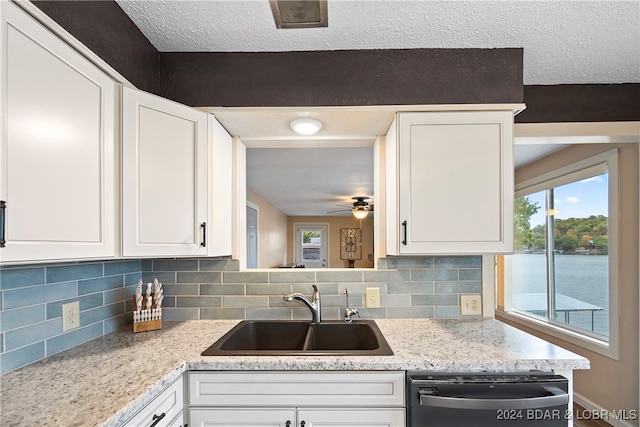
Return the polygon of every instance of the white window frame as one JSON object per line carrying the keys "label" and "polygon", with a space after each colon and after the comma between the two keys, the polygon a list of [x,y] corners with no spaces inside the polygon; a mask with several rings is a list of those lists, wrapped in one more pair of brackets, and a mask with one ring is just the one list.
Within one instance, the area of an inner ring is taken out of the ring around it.
{"label": "white window frame", "polygon": [[528,315],[512,310],[511,297],[511,256],[505,256],[504,269],[504,310],[496,310],[496,316],[546,334],[616,360],[619,358],[619,326],[618,303],[618,272],[619,268],[618,243],[619,223],[618,225],[619,206],[618,193],[619,189],[618,150],[613,149],[560,168],[523,182],[516,185],[516,197],[525,192],[529,194],[546,183],[550,184],[561,178],[595,166],[604,162],[608,163],[609,201],[608,225],[609,257],[609,333],[608,342],[564,325],[558,322],[551,322],[546,319]]}

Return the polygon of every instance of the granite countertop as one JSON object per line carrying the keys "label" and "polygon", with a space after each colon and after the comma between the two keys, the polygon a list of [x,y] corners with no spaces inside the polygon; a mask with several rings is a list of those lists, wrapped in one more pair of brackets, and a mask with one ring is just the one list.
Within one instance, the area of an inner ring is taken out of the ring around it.
{"label": "granite countertop", "polygon": [[134,334],[129,327],[109,334],[22,368],[0,376],[0,426],[46,425],[83,426],[101,425],[118,426],[145,405],[160,391],[187,370],[363,370],[512,371],[574,369],[588,369],[590,365],[587,359],[518,330],[497,320],[384,319],[375,320],[394,352],[394,356],[261,356],[207,357],[199,354],[235,325],[237,320],[204,320],[177,322],[164,322],[162,330]]}

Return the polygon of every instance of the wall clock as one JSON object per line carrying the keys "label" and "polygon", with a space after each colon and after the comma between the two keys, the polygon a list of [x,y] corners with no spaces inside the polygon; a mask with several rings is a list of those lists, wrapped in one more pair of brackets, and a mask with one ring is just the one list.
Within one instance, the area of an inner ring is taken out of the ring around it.
{"label": "wall clock", "polygon": [[362,259],[362,236],[360,228],[341,228],[340,237],[340,258],[344,260],[349,260],[350,267],[353,267],[353,261]]}

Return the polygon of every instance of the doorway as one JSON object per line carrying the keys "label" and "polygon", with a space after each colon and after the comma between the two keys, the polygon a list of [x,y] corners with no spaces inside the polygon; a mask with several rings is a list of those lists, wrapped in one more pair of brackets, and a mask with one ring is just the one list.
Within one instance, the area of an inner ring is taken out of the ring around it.
{"label": "doorway", "polygon": [[327,268],[328,225],[324,224],[298,224],[294,226],[295,228],[295,263],[302,264],[307,268]]}

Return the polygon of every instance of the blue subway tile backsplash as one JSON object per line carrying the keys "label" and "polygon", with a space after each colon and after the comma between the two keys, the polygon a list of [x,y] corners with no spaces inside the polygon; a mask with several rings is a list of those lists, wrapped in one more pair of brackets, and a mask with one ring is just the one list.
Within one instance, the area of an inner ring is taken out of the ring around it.
{"label": "blue subway tile backsplash", "polygon": [[0,360],[0,369],[2,373],[10,371],[29,364],[45,357],[45,341],[41,341],[34,344],[22,347],[13,351],[4,351],[0,356],[2,356]]}
{"label": "blue subway tile backsplash", "polygon": [[46,283],[55,283],[74,280],[99,277],[103,276],[103,263],[94,263],[90,264],[80,264],[46,267]]}
{"label": "blue subway tile backsplash", "polygon": [[25,287],[13,290],[3,291],[3,309],[14,309],[61,299],[71,297],[77,294],[77,282],[66,282],[62,283],[51,283],[43,286]]}
{"label": "blue subway tile backsplash", "polygon": [[[130,323],[131,298],[136,284],[141,277],[142,267],[140,260],[124,260],[126,261],[75,262],[25,266],[0,266],[0,349],[0,372],[7,372],[95,338]],[[62,305],[79,300],[80,306],[80,328],[62,332]]]}
{"label": "blue subway tile backsplash", "polygon": [[45,283],[45,268],[42,267],[38,268],[27,268],[11,270],[4,270],[0,271],[0,289],[5,290],[38,285]]}
{"label": "blue subway tile backsplash", "polygon": [[[323,319],[341,319],[344,303],[344,292],[348,289],[350,305],[357,307],[364,318],[460,318],[459,294],[481,293],[481,256],[427,257],[390,257],[378,260],[378,270],[335,270],[239,271],[239,261],[225,258],[117,260],[0,267],[0,372],[8,372],[123,327],[131,327],[132,296],[139,279],[146,283],[158,279],[164,287],[163,320],[234,319],[309,319],[309,310],[297,301],[285,302],[282,295],[297,291],[310,296],[313,283],[319,287],[323,300]],[[80,301],[80,328],[62,332],[62,305],[74,301]],[[365,290],[369,287],[380,288],[381,308],[363,308]]]}
{"label": "blue subway tile backsplash", "polygon": [[46,320],[46,306],[43,304],[39,304],[18,309],[10,310],[3,310],[0,314],[0,331],[2,332],[16,329],[38,323]]}

